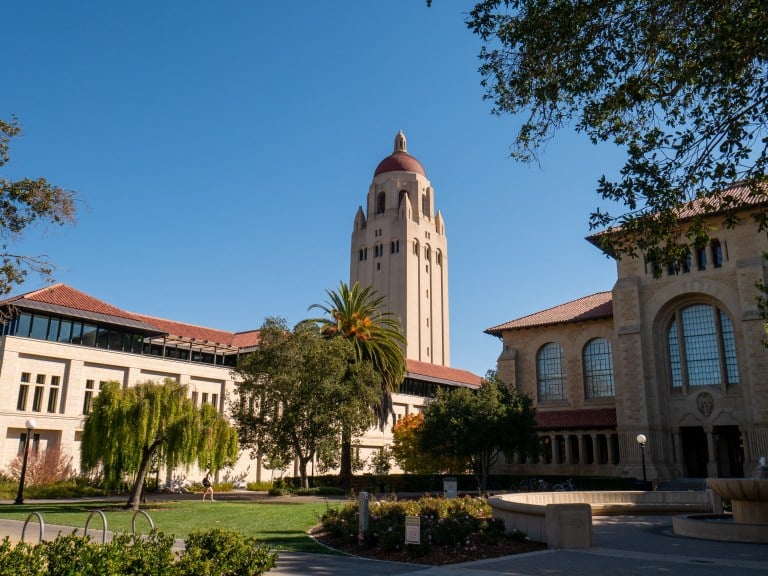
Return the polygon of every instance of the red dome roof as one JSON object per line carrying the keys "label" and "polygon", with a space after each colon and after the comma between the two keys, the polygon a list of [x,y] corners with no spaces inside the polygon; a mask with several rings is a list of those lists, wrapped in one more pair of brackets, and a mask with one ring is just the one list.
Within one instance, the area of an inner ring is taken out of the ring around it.
{"label": "red dome roof", "polygon": [[384,159],[380,162],[375,171],[374,176],[387,172],[398,171],[413,172],[426,176],[425,171],[421,163],[415,158],[406,152],[397,151]]}

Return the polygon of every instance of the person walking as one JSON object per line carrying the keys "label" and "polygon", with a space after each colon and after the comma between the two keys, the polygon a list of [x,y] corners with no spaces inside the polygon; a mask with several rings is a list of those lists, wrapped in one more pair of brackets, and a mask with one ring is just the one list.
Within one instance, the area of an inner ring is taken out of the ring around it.
{"label": "person walking", "polygon": [[210,501],[215,501],[214,496],[212,478],[210,469],[206,474],[202,481],[203,486],[205,490],[202,497],[202,501],[205,501],[206,495],[210,495]]}

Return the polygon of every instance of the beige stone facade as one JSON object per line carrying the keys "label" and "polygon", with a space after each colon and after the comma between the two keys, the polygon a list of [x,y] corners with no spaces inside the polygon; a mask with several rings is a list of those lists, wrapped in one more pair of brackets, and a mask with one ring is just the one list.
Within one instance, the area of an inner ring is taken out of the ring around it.
{"label": "beige stone facade", "polygon": [[373,286],[377,293],[385,296],[386,309],[399,317],[407,340],[406,358],[450,367],[450,344],[448,290],[448,255],[444,221],[440,211],[435,212],[435,193],[420,162],[407,153],[406,138],[401,131],[396,137],[393,153],[378,165],[368,192],[365,210],[360,206],[354,220],[350,259],[350,284],[358,282],[363,286]]}
{"label": "beige stone facade", "polygon": [[[597,294],[488,329],[504,342],[498,365],[502,380],[535,398],[543,452],[522,462],[519,458],[506,462],[503,471],[539,474],[614,475],[641,478],[644,455],[648,481],[685,477],[742,476],[752,470],[761,455],[768,454],[768,352],[763,345],[765,326],[758,313],[756,283],[766,281],[766,264],[761,255],[768,250],[768,237],[757,229],[745,210],[736,228],[726,228],[718,216],[711,216],[712,242],[691,254],[690,259],[654,275],[653,266],[639,257],[617,260],[617,279],[612,292]],[[648,438],[643,454],[636,438],[640,433]]]}

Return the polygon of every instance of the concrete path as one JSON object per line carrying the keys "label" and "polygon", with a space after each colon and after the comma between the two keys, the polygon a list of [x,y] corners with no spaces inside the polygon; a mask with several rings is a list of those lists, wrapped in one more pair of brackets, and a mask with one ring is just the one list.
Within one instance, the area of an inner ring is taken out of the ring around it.
{"label": "concrete path", "polygon": [[[332,575],[337,576],[385,576],[407,574],[417,576],[486,576],[490,574],[517,576],[591,576],[601,574],[615,576],[768,576],[768,545],[716,542],[680,537],[672,533],[672,516],[625,516],[621,517],[597,517],[593,519],[594,547],[588,550],[551,550],[439,567],[369,560],[360,558],[281,552],[276,568],[269,572],[270,576]],[[21,538],[22,522],[0,519],[0,538],[7,535],[17,541]],[[25,534],[25,542],[37,542],[39,527],[30,523]],[[46,539],[54,537],[59,531],[68,532],[73,528],[45,525]],[[101,530],[88,530],[94,538],[101,539]]]}

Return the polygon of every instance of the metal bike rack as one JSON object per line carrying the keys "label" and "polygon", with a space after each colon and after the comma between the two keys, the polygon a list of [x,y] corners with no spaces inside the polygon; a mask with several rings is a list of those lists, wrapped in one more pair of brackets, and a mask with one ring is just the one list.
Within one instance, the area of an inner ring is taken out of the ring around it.
{"label": "metal bike rack", "polygon": [[150,516],[146,511],[142,510],[138,510],[133,513],[132,522],[132,533],[135,534],[136,532],[135,528],[136,524],[136,516],[140,514],[144,516],[147,520],[149,524],[151,530],[154,530],[155,526]]}
{"label": "metal bike rack", "polygon": [[25,532],[28,524],[30,520],[33,516],[37,516],[39,523],[39,542],[42,542],[44,538],[45,523],[41,514],[37,512],[31,512],[26,519],[23,526],[21,536],[21,542],[24,542]]}
{"label": "metal bike rack", "polygon": [[106,543],[107,522],[106,518],[104,514],[101,510],[93,510],[88,516],[87,520],[85,524],[84,532],[87,537],[88,531],[88,527],[91,519],[94,514],[98,514],[101,518],[103,523],[102,536],[102,544]]}

